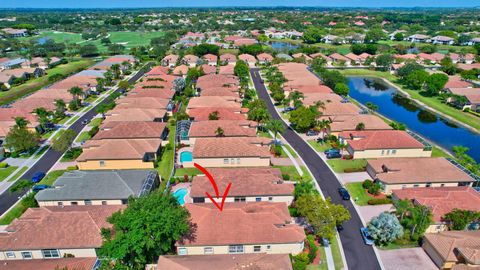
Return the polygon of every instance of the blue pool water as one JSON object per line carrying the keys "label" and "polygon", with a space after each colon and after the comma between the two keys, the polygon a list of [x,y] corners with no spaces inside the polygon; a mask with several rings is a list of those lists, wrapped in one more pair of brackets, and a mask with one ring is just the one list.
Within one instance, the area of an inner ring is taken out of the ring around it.
{"label": "blue pool water", "polygon": [[188,151],[183,151],[185,152],[180,153],[180,161],[181,163],[185,162],[189,162],[193,161],[192,152]]}
{"label": "blue pool water", "polygon": [[177,190],[173,193],[173,195],[177,200],[180,205],[184,205],[185,203],[185,197],[188,192],[189,191],[185,188],[181,188]]}

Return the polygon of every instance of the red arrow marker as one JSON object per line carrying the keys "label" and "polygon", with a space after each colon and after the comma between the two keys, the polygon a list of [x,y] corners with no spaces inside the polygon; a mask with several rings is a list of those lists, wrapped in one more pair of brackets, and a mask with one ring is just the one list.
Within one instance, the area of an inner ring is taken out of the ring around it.
{"label": "red arrow marker", "polygon": [[[218,187],[213,177],[205,168],[200,165],[194,162],[194,166],[205,174],[210,181],[213,187],[216,194],[216,198],[219,199],[219,194]],[[223,209],[223,207],[227,196],[231,187],[231,183],[229,183],[222,197],[221,205],[218,205],[218,204],[208,192],[205,192],[207,196],[221,212]]]}

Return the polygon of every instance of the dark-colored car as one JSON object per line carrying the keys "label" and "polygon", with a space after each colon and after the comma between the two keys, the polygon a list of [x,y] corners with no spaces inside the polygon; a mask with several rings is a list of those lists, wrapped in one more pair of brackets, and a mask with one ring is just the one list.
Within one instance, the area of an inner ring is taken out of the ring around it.
{"label": "dark-colored car", "polygon": [[293,107],[287,107],[285,108],[284,108],[283,112],[289,112],[295,110],[295,108]]}
{"label": "dark-colored car", "polygon": [[332,152],[334,153],[330,153],[326,154],[327,159],[341,158],[343,156],[338,152]]}
{"label": "dark-colored car", "polygon": [[350,195],[347,189],[343,187],[341,187],[338,189],[340,196],[341,196],[343,200],[350,200]]}
{"label": "dark-colored car", "polygon": [[47,185],[36,185],[32,187],[32,191],[35,192],[36,192],[46,189],[51,188],[51,186]]}
{"label": "dark-colored car", "polygon": [[332,148],[326,150],[325,149],[324,154],[328,155],[326,154],[336,153],[340,153],[340,149]]}
{"label": "dark-colored car", "polygon": [[41,181],[46,175],[44,172],[37,172],[32,176],[31,180],[33,183],[37,183]]}
{"label": "dark-colored car", "polygon": [[306,133],[307,136],[316,136],[320,134],[316,131],[312,130],[308,130]]}
{"label": "dark-colored car", "polygon": [[374,244],[374,240],[371,236],[368,231],[368,228],[363,227],[360,229],[361,235],[366,245],[372,245]]}
{"label": "dark-colored car", "polygon": [[336,225],[337,231],[341,232],[339,231],[342,231],[344,229],[342,224],[338,224]]}

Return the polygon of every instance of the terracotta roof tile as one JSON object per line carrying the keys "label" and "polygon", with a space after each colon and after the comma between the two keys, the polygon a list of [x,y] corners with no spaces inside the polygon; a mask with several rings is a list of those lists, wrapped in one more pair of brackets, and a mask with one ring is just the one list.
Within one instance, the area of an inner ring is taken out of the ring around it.
{"label": "terracotta roof tile", "polygon": [[193,122],[190,128],[189,133],[189,138],[213,137],[217,137],[216,132],[217,128],[221,128],[224,132],[225,137],[256,137],[256,123],[251,121],[243,120],[244,121],[220,120],[215,120],[213,121],[199,121]]}
{"label": "terracotta roof tile", "polygon": [[398,130],[377,130],[373,131],[354,131],[340,132],[339,137],[345,138],[347,142],[353,150],[360,151],[378,149],[423,149],[424,145],[408,134],[407,132]]}
{"label": "terracotta roof tile", "polygon": [[11,260],[5,261],[0,264],[0,270],[33,270],[31,269],[40,270],[66,269],[79,270],[87,270],[92,269],[97,261],[97,258],[62,258],[58,259],[49,259],[17,260]]}
{"label": "terracotta roof tile", "polygon": [[444,231],[437,233],[427,233],[424,237],[424,241],[430,243],[434,249],[442,259],[443,261],[454,262],[458,261],[457,255],[454,253],[460,249],[470,248],[480,252],[480,231]]}
{"label": "terracotta roof tile", "polygon": [[248,137],[226,137],[224,138],[221,137],[217,138],[201,138],[197,139],[194,146],[193,155],[194,158],[210,158],[219,157],[217,158],[226,157],[270,157],[271,155],[268,147],[263,145],[269,144],[271,140],[266,138]]}
{"label": "terracotta roof tile", "polygon": [[115,121],[154,121],[157,119],[161,119],[165,117],[167,113],[165,109],[144,109],[138,108],[122,109],[116,108],[112,110],[105,113],[106,117],[104,123]]}
{"label": "terracotta roof tile", "polygon": [[94,140],[88,140],[82,147],[84,152],[77,158],[77,162],[82,162],[92,160],[118,160],[139,159],[143,159],[146,153],[156,153],[160,148],[162,140],[158,138],[159,139],[124,139],[118,140],[114,139]]}
{"label": "terracotta roof tile", "polygon": [[163,133],[165,132],[166,125],[167,124],[163,122],[132,121],[128,122],[110,122],[105,124],[100,127],[100,131],[92,138],[93,140],[110,139],[128,139],[133,138],[137,139],[141,138],[145,139],[152,138],[161,138]]}
{"label": "terracotta roof tile", "polygon": [[217,113],[219,120],[244,120],[246,119],[246,115],[239,112],[239,110],[233,109],[224,108],[210,107],[201,107],[203,108],[194,109],[190,109],[188,115],[196,121],[205,121],[209,120],[209,115],[214,112],[218,112]]}

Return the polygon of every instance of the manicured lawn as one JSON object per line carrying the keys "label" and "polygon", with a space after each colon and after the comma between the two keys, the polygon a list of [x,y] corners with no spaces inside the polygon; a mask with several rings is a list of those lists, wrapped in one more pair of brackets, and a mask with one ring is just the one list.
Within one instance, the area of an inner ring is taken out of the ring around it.
{"label": "manicured lawn", "polygon": [[282,174],[286,174],[290,176],[290,180],[296,181],[302,179],[306,179],[311,180],[312,178],[305,167],[302,166],[301,168],[304,173],[303,177],[299,175],[299,174],[296,169],[295,166],[271,166],[274,168],[278,168],[280,169]]}
{"label": "manicured lawn", "polygon": [[14,175],[7,181],[11,182],[14,181],[24,173],[28,168],[29,167],[25,166],[23,167]]}
{"label": "manicured lawn", "polygon": [[174,165],[173,156],[174,158],[175,129],[175,125],[170,125],[169,123],[168,127],[170,131],[169,136],[169,144],[164,147],[163,146],[161,157],[159,162],[158,163],[157,170],[162,178],[162,179],[167,180],[170,176]]}
{"label": "manicured lawn", "polygon": [[60,42],[77,43],[83,41],[81,34],[75,33],[64,32],[52,31],[42,31],[38,36],[23,38],[21,39],[34,39],[46,37],[56,42]]}
{"label": "manicured lawn", "polygon": [[258,131],[257,134],[259,137],[269,138],[273,139],[273,137],[267,132],[262,131]]}
{"label": "manicured lawn", "polygon": [[362,186],[362,182],[355,182],[351,183],[347,183],[345,186],[349,192],[351,196],[356,203],[357,205],[362,206],[368,205],[368,200],[372,199],[365,190]]}
{"label": "manicured lawn", "polygon": [[0,169],[0,181],[2,181],[4,180],[18,168],[17,166],[8,166],[10,167]]}
{"label": "manicured lawn", "polygon": [[336,270],[340,270],[343,269],[343,261],[340,250],[339,244],[337,240],[337,238],[332,238],[330,241],[330,245],[332,253],[333,261],[334,259],[335,268]]}
{"label": "manicured lawn", "polygon": [[323,246],[319,246],[320,258],[320,263],[317,265],[312,264],[308,265],[306,269],[309,270],[328,270],[328,263],[327,265],[325,250]]}
{"label": "manicured lawn", "polygon": [[328,143],[323,143],[323,144],[318,142],[314,140],[309,140],[307,141],[317,152],[321,152],[322,153],[326,150],[331,148],[331,145]]}
{"label": "manicured lawn", "polygon": [[35,158],[38,158],[46,152],[49,147],[50,146],[43,146],[39,152],[35,155]]}
{"label": "manicured lawn", "polygon": [[92,65],[94,61],[90,59],[83,59],[83,60],[72,62],[62,65],[60,65],[51,69],[47,70],[47,75],[37,78],[31,80],[21,85],[13,87],[7,91],[0,92],[0,105],[6,104],[26,95],[34,92],[49,84],[48,77],[57,74],[68,75],[82,70]]}
{"label": "manicured lawn", "polygon": [[72,116],[67,116],[65,117],[57,123],[60,125],[62,125],[66,123],[71,117]]}
{"label": "manicured lawn", "polygon": [[380,249],[385,250],[399,249],[404,248],[412,248],[419,247],[419,246],[418,242],[411,241],[402,239],[398,240],[397,240],[385,246],[376,246]]}
{"label": "manicured lawn", "polygon": [[367,160],[363,159],[353,159],[349,160],[341,159],[331,159],[327,160],[327,162],[334,171],[338,173],[344,173],[346,169],[347,170],[350,170],[361,171],[361,169],[366,167],[367,164]]}
{"label": "manicured lawn", "polygon": [[295,151],[294,151],[290,145],[286,144],[284,144],[284,145],[290,153],[294,158],[297,158],[298,156]]}
{"label": "manicured lawn", "polygon": [[55,181],[55,180],[66,172],[66,170],[56,170],[54,171],[50,171],[52,172],[48,173],[46,177],[39,182],[39,184],[50,185],[52,185]]}
{"label": "manicured lawn", "polygon": [[183,177],[185,175],[191,176],[195,176],[203,173],[196,168],[180,168],[176,170],[174,176],[177,177]]}
{"label": "manicured lawn", "polygon": [[451,157],[453,156],[448,153],[437,147],[433,146],[432,151],[432,155],[430,156],[435,157]]}
{"label": "manicured lawn", "polygon": [[[34,206],[27,203],[27,199],[22,199],[22,200],[0,219],[0,225],[7,225],[11,223],[14,219],[20,217],[29,207],[30,206]],[[34,194],[30,195],[28,196],[34,196],[32,195]]]}
{"label": "manicured lawn", "polygon": [[88,132],[89,131],[85,131],[81,133],[80,134],[75,140],[75,142],[80,142],[89,140],[91,137]]}
{"label": "manicured lawn", "polygon": [[405,87],[398,82],[398,78],[394,75],[387,72],[383,72],[370,70],[360,69],[350,69],[341,71],[344,75],[351,76],[374,76],[384,78],[388,80],[391,83],[400,88],[409,94],[412,99],[417,100],[423,103],[429,107],[445,114],[476,129],[480,131],[480,118],[471,114],[461,111],[444,103],[437,97],[432,97],[425,94],[425,91],[412,90]]}
{"label": "manicured lawn", "polygon": [[88,125],[92,127],[96,126],[100,126],[103,120],[102,118],[94,118]]}

